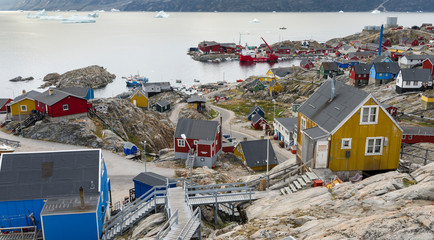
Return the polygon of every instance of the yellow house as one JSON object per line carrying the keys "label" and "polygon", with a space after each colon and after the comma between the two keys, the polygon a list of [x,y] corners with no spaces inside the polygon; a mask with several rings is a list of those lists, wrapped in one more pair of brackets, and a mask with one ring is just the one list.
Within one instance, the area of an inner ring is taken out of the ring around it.
{"label": "yellow house", "polygon": [[298,110],[297,138],[297,161],[305,163],[312,161],[308,165],[314,168],[328,168],[333,171],[361,171],[392,170],[398,168],[402,135],[403,130],[376,99],[370,94],[345,84],[329,80],[322,85]]}
{"label": "yellow house", "polygon": [[202,112],[206,110],[206,105],[205,107],[206,99],[200,96],[196,95],[193,96],[187,99],[187,104],[188,108],[196,109],[200,112]]}
{"label": "yellow house", "polygon": [[10,117],[14,120],[19,120],[21,117],[21,120],[25,120],[32,112],[36,110],[35,101],[35,97],[41,93],[33,90],[29,92],[24,91],[23,89],[23,94],[17,97],[11,102],[7,105],[8,115],[8,117]]}
{"label": "yellow house", "polygon": [[288,75],[293,73],[295,71],[295,67],[294,66],[292,67],[286,67],[272,68],[267,71],[266,76],[269,77],[270,80],[268,81],[276,80],[280,78],[282,78]]}
{"label": "yellow house", "polygon": [[269,170],[276,166],[278,163],[274,150],[270,141],[264,139],[260,139],[262,140],[244,141],[238,143],[234,150],[234,154],[241,159],[244,165],[255,171],[267,170],[267,142],[268,144],[268,158],[269,162],[268,167]]}
{"label": "yellow house", "polygon": [[272,81],[269,85],[269,89],[270,95],[273,95],[274,92],[280,92],[282,89],[282,87],[277,80]]}
{"label": "yellow house", "polygon": [[141,90],[137,90],[130,98],[131,103],[136,106],[139,107],[148,107],[148,98],[146,93]]}

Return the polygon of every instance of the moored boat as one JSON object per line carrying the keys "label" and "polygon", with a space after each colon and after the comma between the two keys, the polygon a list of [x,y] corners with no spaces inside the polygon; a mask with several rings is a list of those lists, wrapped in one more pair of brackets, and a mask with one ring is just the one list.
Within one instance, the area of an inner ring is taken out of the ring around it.
{"label": "moored boat", "polygon": [[263,51],[262,54],[258,54],[255,50],[252,50],[244,49],[239,56],[239,61],[242,62],[275,62],[278,60],[278,56],[274,54],[273,50],[271,48],[263,38],[261,38],[269,49],[270,51],[270,53],[268,54]]}
{"label": "moored boat", "polygon": [[149,79],[143,76],[141,76],[137,74],[138,75],[131,76],[126,78],[126,83],[127,87],[137,87],[142,86],[142,83],[145,83],[149,81]]}
{"label": "moored boat", "polygon": [[14,152],[15,150],[15,149],[9,146],[2,144],[4,145],[0,145],[0,155],[1,153],[5,153]]}

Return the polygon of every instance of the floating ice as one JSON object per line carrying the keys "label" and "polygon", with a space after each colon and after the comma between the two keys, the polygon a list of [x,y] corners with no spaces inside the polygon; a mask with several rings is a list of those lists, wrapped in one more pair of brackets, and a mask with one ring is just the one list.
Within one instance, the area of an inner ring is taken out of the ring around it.
{"label": "floating ice", "polygon": [[42,16],[47,16],[47,12],[46,14],[45,9],[44,9],[40,11],[35,13],[28,13],[27,18],[32,19],[38,19]]}
{"label": "floating ice", "polygon": [[260,20],[259,20],[255,18],[249,22],[254,23],[260,23]]}
{"label": "floating ice", "polygon": [[377,9],[374,10],[370,13],[375,14],[379,14],[382,12]]}
{"label": "floating ice", "polygon": [[66,18],[62,20],[62,23],[94,23],[97,21],[94,18],[86,16],[74,15],[72,17]]}
{"label": "floating ice", "polygon": [[153,17],[158,18],[168,18],[170,15],[164,12],[164,11],[160,11]]}

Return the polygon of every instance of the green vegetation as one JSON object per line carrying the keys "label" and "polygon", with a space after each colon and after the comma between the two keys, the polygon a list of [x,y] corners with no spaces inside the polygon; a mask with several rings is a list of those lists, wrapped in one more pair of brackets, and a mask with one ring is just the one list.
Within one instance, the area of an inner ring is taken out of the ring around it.
{"label": "green vegetation", "polygon": [[211,109],[210,114],[210,119],[212,119],[216,118],[219,114],[219,112],[214,110],[215,109]]}
{"label": "green vegetation", "polygon": [[[253,100],[255,101],[244,99],[232,99],[227,101],[215,104],[218,106],[232,111],[238,116],[247,118],[248,114],[250,114],[251,107],[258,105],[265,111],[265,118],[270,124],[274,119],[274,104],[272,101],[262,100]],[[279,117],[282,112],[286,111],[287,106],[281,103],[275,102],[275,111],[276,117]]]}
{"label": "green vegetation", "polygon": [[406,186],[407,187],[415,184],[416,182],[414,180],[410,180],[406,178],[403,178],[402,181],[405,187]]}

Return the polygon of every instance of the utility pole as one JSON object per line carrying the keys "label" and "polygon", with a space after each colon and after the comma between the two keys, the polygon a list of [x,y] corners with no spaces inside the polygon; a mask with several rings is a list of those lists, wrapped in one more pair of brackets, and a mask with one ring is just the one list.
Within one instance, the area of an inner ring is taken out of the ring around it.
{"label": "utility pole", "polygon": [[147,160],[146,155],[146,140],[144,140],[143,143],[143,154],[144,160],[145,172],[147,172],[147,168],[146,164]]}

